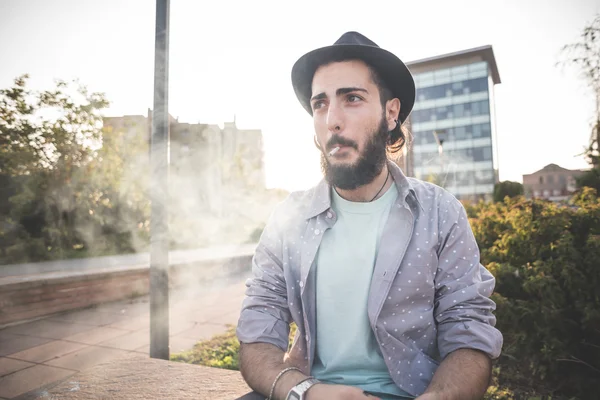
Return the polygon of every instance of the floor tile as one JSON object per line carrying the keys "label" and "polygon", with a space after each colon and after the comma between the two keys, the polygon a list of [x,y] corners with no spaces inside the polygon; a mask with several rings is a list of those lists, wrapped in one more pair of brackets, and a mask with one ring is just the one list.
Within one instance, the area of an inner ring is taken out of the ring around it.
{"label": "floor tile", "polygon": [[0,343],[0,356],[4,356],[15,353],[53,341],[49,338],[45,338],[26,336],[19,336],[19,337],[5,341]]}
{"label": "floor tile", "polygon": [[190,329],[199,323],[194,321],[179,319],[172,319],[169,326],[169,336],[173,336]]}
{"label": "floor tile", "polygon": [[124,335],[130,333],[130,331],[119,329],[112,328],[108,327],[96,327],[96,328],[70,336],[66,337],[64,340],[92,345]]}
{"label": "floor tile", "polygon": [[36,365],[35,364],[19,360],[16,360],[9,358],[0,357],[0,377],[4,376],[11,373]]}
{"label": "floor tile", "polygon": [[224,324],[214,324],[206,323],[204,324],[198,324],[192,328],[183,332],[179,333],[177,336],[193,339],[197,341],[209,339],[215,335],[220,334],[226,332],[227,328]]}
{"label": "floor tile", "polygon": [[6,332],[5,328],[4,330],[0,330],[0,344],[5,341],[21,337],[23,335],[19,335],[11,333]]}
{"label": "floor tile", "polygon": [[6,329],[7,333],[23,334],[45,338],[56,339],[60,339],[74,334],[92,329],[93,326],[61,321],[54,321],[47,319],[37,321],[18,325]]}
{"label": "floor tile", "polygon": [[67,354],[81,349],[88,346],[80,343],[66,342],[68,341],[55,340],[42,345],[31,348],[9,355],[9,357],[25,361],[41,363]]}
{"label": "floor tile", "polygon": [[105,313],[94,310],[85,310],[81,311],[75,312],[50,317],[46,320],[53,321],[69,322],[86,325],[101,326],[109,325],[115,323],[127,321],[131,320],[131,316],[113,314]]}
{"label": "floor tile", "polygon": [[43,365],[36,365],[31,367],[0,378],[0,397],[12,398],[40,387],[67,377],[76,373],[75,371]]}
{"label": "floor tile", "polygon": [[86,369],[98,364],[127,354],[127,352],[120,350],[102,347],[90,346],[75,352],[47,362],[46,365],[56,366],[79,371]]}
{"label": "floor tile", "polygon": [[120,315],[131,316],[135,316],[142,315],[145,313],[149,313],[149,301],[141,302],[136,302],[122,301],[120,302],[112,303],[100,305],[95,308],[96,311],[104,313]]}
{"label": "floor tile", "polygon": [[108,347],[125,350],[134,350],[146,344],[150,344],[150,335],[149,330],[142,330],[140,331],[132,332],[122,336],[98,343],[99,346],[103,346]]}
{"label": "floor tile", "polygon": [[236,311],[237,312],[226,313],[216,317],[212,318],[209,322],[216,324],[222,324],[226,325],[228,324],[233,325],[237,325],[240,315],[240,313]]}
{"label": "floor tile", "polygon": [[[192,349],[197,342],[195,339],[179,336],[174,336],[169,338],[169,342],[170,354],[178,353]],[[140,352],[144,354],[149,354],[150,345],[148,344],[134,350],[137,352]]]}
{"label": "floor tile", "polygon": [[126,330],[131,331],[135,331],[143,329],[149,329],[149,316],[144,317],[132,318],[125,321],[114,323],[107,327]]}

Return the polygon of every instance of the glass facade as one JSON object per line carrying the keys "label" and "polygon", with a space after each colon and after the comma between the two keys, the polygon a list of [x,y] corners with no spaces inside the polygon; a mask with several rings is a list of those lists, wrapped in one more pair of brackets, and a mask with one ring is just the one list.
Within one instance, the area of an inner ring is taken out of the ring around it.
{"label": "glass facade", "polygon": [[[412,168],[414,176],[420,179],[432,181],[450,191],[459,199],[486,199],[491,197],[496,179],[492,126],[492,112],[490,103],[493,90],[487,62],[481,61],[442,69],[414,74],[417,91],[416,103],[410,117],[413,136],[412,155]],[[441,153],[438,146],[434,131],[443,142]]]}

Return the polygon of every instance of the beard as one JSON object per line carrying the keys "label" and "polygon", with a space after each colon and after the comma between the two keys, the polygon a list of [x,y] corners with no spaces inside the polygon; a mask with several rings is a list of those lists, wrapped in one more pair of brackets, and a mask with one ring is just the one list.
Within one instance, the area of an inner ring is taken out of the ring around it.
{"label": "beard", "polygon": [[[387,124],[384,114],[378,126],[371,134],[363,149],[359,154],[359,159],[352,164],[342,164],[334,165],[330,163],[329,159],[324,150],[321,151],[321,170],[327,182],[333,186],[343,190],[353,190],[370,183],[380,174],[387,160],[386,151],[386,144],[389,133],[387,129]],[[331,149],[337,145],[343,145],[352,147],[358,151],[358,146],[355,142],[340,136],[334,135],[327,143],[326,149]]]}

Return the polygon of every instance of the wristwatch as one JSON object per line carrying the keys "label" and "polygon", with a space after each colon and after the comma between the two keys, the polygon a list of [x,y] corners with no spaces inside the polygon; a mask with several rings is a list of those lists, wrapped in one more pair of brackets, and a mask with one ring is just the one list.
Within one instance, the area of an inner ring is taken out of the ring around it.
{"label": "wristwatch", "polygon": [[301,382],[297,385],[293,387],[287,395],[286,400],[304,400],[306,397],[306,392],[314,385],[321,382],[318,379],[310,378]]}

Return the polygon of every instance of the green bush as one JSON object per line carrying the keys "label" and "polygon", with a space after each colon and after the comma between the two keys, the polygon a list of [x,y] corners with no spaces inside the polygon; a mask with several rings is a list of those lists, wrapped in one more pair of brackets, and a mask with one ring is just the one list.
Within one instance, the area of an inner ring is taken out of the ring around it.
{"label": "green bush", "polygon": [[[206,341],[198,342],[191,350],[171,355],[170,360],[205,366],[235,370],[239,370],[239,360],[238,356],[240,345],[236,335],[234,326],[229,326],[225,333],[217,335]],[[289,345],[291,346],[292,341],[296,331],[296,326],[293,322],[290,326]]]}
{"label": "green bush", "polygon": [[494,184],[493,198],[495,202],[500,202],[504,201],[505,197],[515,197],[520,196],[524,194],[524,188],[522,184],[518,182],[505,181]]}
{"label": "green bush", "polygon": [[600,203],[593,189],[585,188],[568,203],[559,204],[537,200],[527,201],[521,197],[490,205],[481,203],[469,209],[474,233],[481,248],[482,261],[498,280],[493,297],[497,304],[498,327],[504,335],[504,349],[498,364],[498,385],[512,389],[516,395],[530,393],[558,398],[594,399],[600,389],[600,296],[598,290],[600,280]]}
{"label": "green bush", "polygon": [[170,360],[213,367],[235,370],[239,370],[239,361],[238,357],[239,349],[239,342],[235,334],[235,327],[230,326],[226,332],[215,336],[209,340],[197,343],[192,350],[172,355]]}

